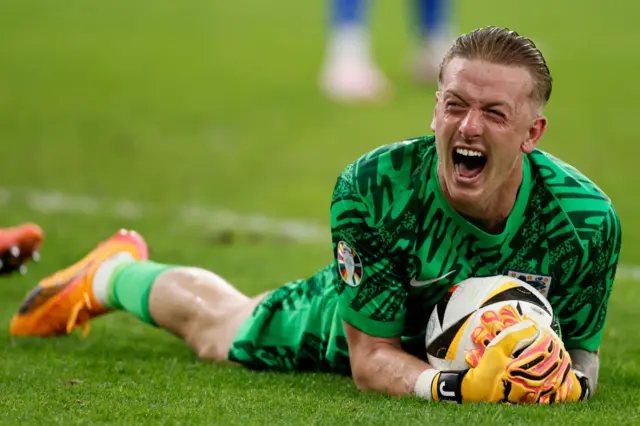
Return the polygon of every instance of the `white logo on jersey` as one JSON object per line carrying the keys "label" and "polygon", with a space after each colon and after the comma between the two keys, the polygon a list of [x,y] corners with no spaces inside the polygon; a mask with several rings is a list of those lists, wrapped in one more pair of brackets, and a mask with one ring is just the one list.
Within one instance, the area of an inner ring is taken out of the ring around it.
{"label": "white logo on jersey", "polygon": [[441,280],[445,278],[456,271],[455,269],[439,277],[432,279],[424,281],[417,281],[415,277],[411,279],[410,284],[411,286],[415,287],[419,287],[427,285]]}

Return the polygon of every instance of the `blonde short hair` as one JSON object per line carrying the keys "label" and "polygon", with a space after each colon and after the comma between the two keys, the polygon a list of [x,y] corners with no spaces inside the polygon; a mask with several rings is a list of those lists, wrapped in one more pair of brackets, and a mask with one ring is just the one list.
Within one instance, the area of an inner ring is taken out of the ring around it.
{"label": "blonde short hair", "polygon": [[454,58],[476,59],[503,65],[519,66],[528,70],[532,78],[534,86],[531,95],[533,99],[539,102],[543,106],[548,102],[552,89],[552,78],[544,57],[533,41],[509,29],[492,26],[477,29],[458,37],[444,57],[440,66],[439,77],[441,83],[444,70],[449,62]]}

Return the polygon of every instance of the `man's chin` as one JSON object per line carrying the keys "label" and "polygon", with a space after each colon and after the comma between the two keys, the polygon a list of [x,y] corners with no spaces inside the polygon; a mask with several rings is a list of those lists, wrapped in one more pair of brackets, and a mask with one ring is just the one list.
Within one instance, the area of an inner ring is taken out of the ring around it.
{"label": "man's chin", "polygon": [[482,205],[484,200],[485,200],[484,193],[480,188],[473,189],[463,188],[453,188],[450,192],[451,201],[454,208],[458,207],[463,209],[465,211],[471,211],[475,210]]}
{"label": "man's chin", "polygon": [[453,207],[459,210],[463,210],[468,212],[468,210],[474,210],[484,204],[486,194],[483,181],[482,176],[478,176],[471,179],[458,176],[451,176],[447,183],[448,198]]}

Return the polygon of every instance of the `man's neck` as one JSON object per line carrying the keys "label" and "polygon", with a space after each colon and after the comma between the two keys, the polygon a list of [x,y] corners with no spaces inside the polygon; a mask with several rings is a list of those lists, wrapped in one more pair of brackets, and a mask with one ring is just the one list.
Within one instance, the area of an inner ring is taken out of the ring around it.
{"label": "man's neck", "polygon": [[452,198],[443,180],[443,177],[438,173],[441,187],[445,197],[452,207],[470,222],[487,233],[496,234],[503,232],[508,218],[515,205],[519,191],[523,178],[523,166],[521,162],[511,171],[511,178],[507,180],[503,186],[490,195],[482,205],[463,203],[458,202]]}

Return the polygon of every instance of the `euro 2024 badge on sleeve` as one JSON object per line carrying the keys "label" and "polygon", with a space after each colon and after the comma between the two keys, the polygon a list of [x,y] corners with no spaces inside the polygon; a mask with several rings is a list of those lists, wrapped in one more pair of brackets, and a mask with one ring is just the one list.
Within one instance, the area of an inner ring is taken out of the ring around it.
{"label": "euro 2024 badge on sleeve", "polygon": [[337,252],[338,270],[341,277],[346,284],[353,287],[357,287],[361,283],[363,270],[361,259],[354,249],[349,246],[345,241],[339,241],[337,248]]}

